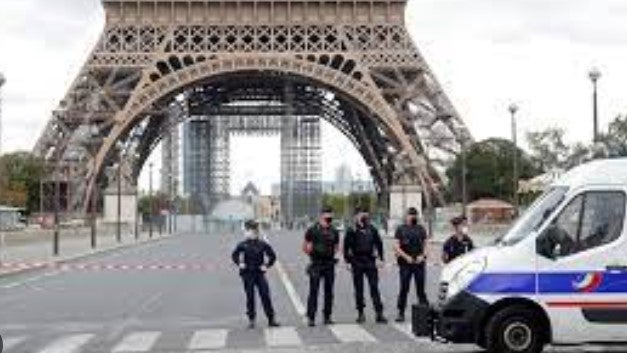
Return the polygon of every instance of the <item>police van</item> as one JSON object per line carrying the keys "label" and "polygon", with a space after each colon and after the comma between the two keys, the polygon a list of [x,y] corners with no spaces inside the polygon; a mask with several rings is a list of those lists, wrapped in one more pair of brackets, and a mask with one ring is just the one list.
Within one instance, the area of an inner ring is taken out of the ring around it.
{"label": "police van", "polygon": [[583,344],[587,343],[612,344],[627,343],[627,227],[625,223],[627,196],[627,158],[595,161],[577,167],[566,173],[540,196],[503,237],[492,246],[479,249],[455,260],[443,268],[439,285],[438,302],[431,308],[414,307],[412,320],[414,333],[454,343],[474,343],[492,352],[541,352],[546,344]]}

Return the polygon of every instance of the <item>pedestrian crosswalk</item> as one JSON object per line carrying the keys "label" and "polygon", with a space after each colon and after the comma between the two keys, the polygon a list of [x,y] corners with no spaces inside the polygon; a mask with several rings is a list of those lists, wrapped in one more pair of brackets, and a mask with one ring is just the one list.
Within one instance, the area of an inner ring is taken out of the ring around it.
{"label": "pedestrian crosswalk", "polygon": [[72,335],[60,338],[52,343],[41,351],[41,353],[78,353],[83,346],[89,341],[93,338],[94,334],[78,334],[76,335]]}
{"label": "pedestrian crosswalk", "polygon": [[[412,336],[409,325],[401,325],[395,324],[387,326],[346,324],[338,324],[330,326],[311,328],[289,326],[254,330],[234,329],[202,329],[181,333],[154,331],[130,331],[113,338],[104,333],[76,333],[61,335],[46,335],[48,342],[38,336],[18,335],[4,337],[4,353],[139,353],[143,352],[154,353],[176,352],[193,353],[203,353],[226,350],[233,348],[266,349],[282,348],[310,346],[321,347],[334,344],[369,344],[408,343],[415,344],[417,349],[426,352],[478,352],[477,348],[472,346],[459,346],[434,343],[426,339],[418,339]],[[549,348],[547,352],[598,352],[600,347],[590,346],[581,347]],[[602,347],[603,352],[625,352],[627,348],[624,346],[616,349]],[[317,342],[310,337],[324,337],[326,333],[334,339]],[[389,334],[392,329],[396,334],[385,339],[385,331]],[[172,342],[180,343],[180,347],[174,347]],[[250,339],[256,335],[258,339]]]}
{"label": "pedestrian crosswalk", "polygon": [[[274,348],[311,346],[324,344],[359,343],[374,343],[384,341],[376,338],[374,333],[380,328],[376,326],[362,326],[354,324],[339,324],[335,325],[312,328],[288,326],[276,328],[261,328],[256,330],[234,329],[202,329],[184,333],[180,348],[181,352],[202,352],[228,349],[233,345],[250,348]],[[24,352],[41,353],[80,353],[84,352],[123,353],[156,352],[171,352],[172,345],[168,341],[182,335],[168,332],[152,331],[136,331],[122,334],[114,340],[107,342],[98,341],[96,333],[79,333],[50,337],[50,342],[46,344],[38,337],[21,336],[5,337],[5,348],[4,353],[20,353]],[[334,338],[330,341],[325,339],[318,342],[307,337],[310,333],[314,336],[321,337],[325,336],[322,331]],[[260,343],[262,347],[254,347]],[[406,341],[411,341],[408,335]],[[92,348],[97,345],[98,349]]]}
{"label": "pedestrian crosswalk", "polygon": [[265,334],[266,344],[270,347],[281,347],[298,346],[302,345],[302,341],[295,327],[284,327],[282,328],[278,328],[265,330]]}
{"label": "pedestrian crosswalk", "polygon": [[376,339],[367,331],[363,328],[359,326],[355,325],[341,324],[330,326],[331,331],[334,333],[337,338],[344,342],[376,342]]}
{"label": "pedestrian crosswalk", "polygon": [[152,331],[148,332],[140,332],[132,333],[128,335],[119,343],[115,346],[112,352],[114,353],[129,352],[149,352],[155,344],[159,338],[161,334],[160,332]]}
{"label": "pedestrian crosswalk", "polygon": [[227,342],[228,330],[220,329],[214,329],[210,330],[203,330],[194,332],[189,344],[189,350],[204,350],[219,349],[225,347]]}

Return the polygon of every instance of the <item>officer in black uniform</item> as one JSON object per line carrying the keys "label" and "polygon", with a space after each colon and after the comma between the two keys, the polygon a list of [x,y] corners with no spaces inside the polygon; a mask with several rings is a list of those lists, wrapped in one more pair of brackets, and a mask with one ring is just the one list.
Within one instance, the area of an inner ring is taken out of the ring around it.
{"label": "officer in black uniform", "polygon": [[276,256],[274,251],[268,243],[260,238],[259,225],[255,220],[250,220],[245,223],[246,239],[237,245],[232,254],[232,260],[240,269],[240,275],[242,279],[246,295],[247,315],[249,319],[249,328],[255,328],[256,313],[254,292],[257,287],[263,307],[265,313],[270,327],[278,327],[279,325],[275,319],[275,313],[271,299],[269,286],[265,274],[274,264],[276,260]]}
{"label": "officer in black uniform", "polygon": [[321,281],[324,280],[324,305],[323,312],[325,325],[329,325],[333,324],[332,317],[334,289],[336,257],[339,247],[339,232],[332,226],[333,216],[332,208],[324,207],[321,211],[319,221],[308,229],[305,234],[303,247],[303,251],[310,257],[310,263],[307,270],[310,280],[310,287],[307,306],[307,314],[309,326],[311,327],[315,326],[315,318],[317,310],[318,296]]}
{"label": "officer in black uniform", "polygon": [[398,227],[395,234],[395,251],[399,268],[400,288],[397,305],[398,315],[395,322],[405,322],[405,311],[407,303],[407,297],[410,287],[412,277],[414,278],[418,300],[421,304],[429,304],[424,290],[425,274],[425,267],[426,257],[425,248],[427,237],[427,233],[424,227],[418,223],[418,213],[416,208],[409,207],[405,223]]}
{"label": "officer in black uniform", "polygon": [[357,323],[361,323],[365,322],[364,308],[365,308],[364,295],[364,276],[368,279],[371,297],[375,311],[377,323],[387,323],[387,319],[383,316],[383,306],[379,290],[378,266],[384,264],[384,256],[383,243],[378,231],[369,221],[369,215],[367,210],[358,208],[355,212],[355,226],[347,229],[344,241],[343,251],[344,259],[351,269],[353,277],[355,300],[358,313]]}
{"label": "officer in black uniform", "polygon": [[445,264],[460,256],[474,250],[474,245],[472,240],[468,235],[467,218],[464,216],[457,216],[450,221],[454,229],[454,234],[447,239],[443,245],[442,259]]}

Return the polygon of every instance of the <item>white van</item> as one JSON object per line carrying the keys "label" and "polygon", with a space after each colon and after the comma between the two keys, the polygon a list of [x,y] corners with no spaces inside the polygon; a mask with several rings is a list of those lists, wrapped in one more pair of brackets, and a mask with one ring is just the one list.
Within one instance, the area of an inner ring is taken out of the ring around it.
{"label": "white van", "polygon": [[627,159],[611,159],[591,162],[572,169],[546,191],[494,246],[479,249],[455,260],[444,268],[441,274],[438,303],[429,311],[415,307],[413,319],[414,334],[427,335],[455,343],[474,343],[493,352],[541,352],[546,344],[627,343],[627,227],[625,223],[627,196]]}

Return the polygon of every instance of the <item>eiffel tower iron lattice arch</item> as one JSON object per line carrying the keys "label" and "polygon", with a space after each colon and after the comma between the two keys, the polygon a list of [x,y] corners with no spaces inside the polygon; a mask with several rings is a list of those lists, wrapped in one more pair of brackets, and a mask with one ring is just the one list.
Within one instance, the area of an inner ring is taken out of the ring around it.
{"label": "eiffel tower iron lattice arch", "polygon": [[138,174],[151,149],[163,135],[169,120],[164,118],[174,111],[184,119],[186,108],[180,98],[194,88],[207,83],[240,82],[245,88],[249,77],[261,77],[280,82],[297,82],[323,92],[317,104],[327,107],[322,116],[342,131],[356,146],[369,166],[379,191],[384,195],[392,184],[422,185],[428,204],[432,195],[438,195],[443,178],[439,166],[461,149],[458,141],[469,138],[469,133],[430,69],[409,37],[404,24],[405,1],[391,0],[358,1],[232,0],[102,0],[107,21],[102,36],[35,146],[34,153],[57,162],[51,178],[65,180],[73,197],[67,203],[68,211],[87,211],[95,188],[111,182],[115,176],[101,177],[107,168],[119,160],[125,183],[134,184]]}

